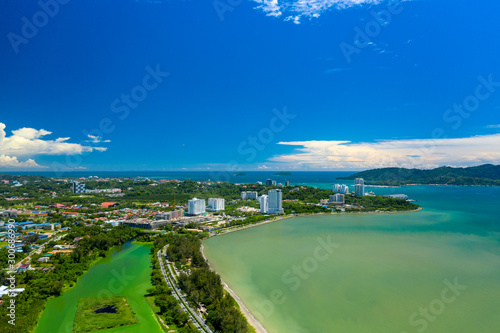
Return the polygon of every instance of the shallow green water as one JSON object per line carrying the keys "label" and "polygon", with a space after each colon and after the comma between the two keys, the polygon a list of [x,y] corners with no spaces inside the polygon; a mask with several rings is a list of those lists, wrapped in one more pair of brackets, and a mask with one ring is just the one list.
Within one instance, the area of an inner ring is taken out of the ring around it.
{"label": "shallow green water", "polygon": [[105,258],[93,267],[80,279],[75,287],[61,296],[48,301],[35,333],[71,333],[78,300],[83,297],[126,296],[140,323],[134,325],[102,331],[108,333],[123,333],[144,332],[159,333],[163,332],[156,320],[154,314],[144,298],[147,289],[151,288],[150,277],[151,272],[150,251],[150,246],[129,243],[116,248],[112,255]]}
{"label": "shallow green water", "polygon": [[[385,333],[418,332],[441,333],[500,332],[500,267],[499,188],[480,188],[419,186],[387,191],[405,192],[424,206],[424,211],[405,214],[335,216],[294,218],[209,239],[204,242],[205,252],[212,265],[269,332],[302,332]],[[329,254],[320,244],[330,241],[335,243]],[[449,290],[455,283],[459,284],[458,289]]]}

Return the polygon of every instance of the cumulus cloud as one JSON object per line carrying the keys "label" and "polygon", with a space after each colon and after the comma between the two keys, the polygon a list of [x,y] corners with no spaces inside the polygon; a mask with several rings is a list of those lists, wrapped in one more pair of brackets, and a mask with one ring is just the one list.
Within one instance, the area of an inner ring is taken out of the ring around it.
{"label": "cumulus cloud", "polygon": [[372,5],[394,0],[252,0],[260,5],[255,8],[262,10],[267,15],[277,17],[284,16],[286,21],[291,21],[299,25],[301,17],[312,18],[317,18],[324,12],[331,9],[344,9],[361,5]]}
{"label": "cumulus cloud", "polygon": [[42,168],[42,166],[38,165],[33,159],[29,159],[23,162],[19,162],[17,158],[4,155],[0,155],[0,168],[4,167],[5,168],[11,168],[16,169],[21,168],[25,169],[26,168]]}
{"label": "cumulus cloud", "polygon": [[[42,138],[53,133],[43,129],[38,130],[33,128],[23,128],[12,131],[12,135],[8,136],[5,131],[6,125],[0,122],[0,167],[15,168],[35,168],[42,167],[29,157],[40,155],[74,155],[81,154],[85,152],[91,152],[95,150],[100,151],[106,151],[105,147],[92,147],[74,143],[66,142],[71,138],[67,137],[62,137],[52,140]],[[19,159],[27,159],[24,161],[19,161]]]}
{"label": "cumulus cloud", "polygon": [[366,143],[355,143],[348,141],[310,141],[280,142],[281,145],[299,146],[294,153],[275,156],[269,160],[312,169],[353,169],[357,170],[386,167],[431,168],[447,165],[456,166],[469,166],[487,163],[500,164],[500,134],[477,136],[467,138],[441,139],[392,140]]}

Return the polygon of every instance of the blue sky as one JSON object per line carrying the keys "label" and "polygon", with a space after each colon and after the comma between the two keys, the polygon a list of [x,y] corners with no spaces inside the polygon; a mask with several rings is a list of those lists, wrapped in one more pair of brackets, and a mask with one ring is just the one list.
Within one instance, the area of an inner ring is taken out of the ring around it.
{"label": "blue sky", "polygon": [[497,41],[500,30],[498,1],[448,0],[407,1],[335,0],[250,1],[224,0],[198,2],[175,0],[153,1],[29,1],[1,0],[0,5],[0,170],[86,169],[91,170],[224,170],[234,168],[249,170],[269,169],[290,170],[358,170],[384,166],[430,167],[445,165],[461,166],[500,162],[500,46]]}

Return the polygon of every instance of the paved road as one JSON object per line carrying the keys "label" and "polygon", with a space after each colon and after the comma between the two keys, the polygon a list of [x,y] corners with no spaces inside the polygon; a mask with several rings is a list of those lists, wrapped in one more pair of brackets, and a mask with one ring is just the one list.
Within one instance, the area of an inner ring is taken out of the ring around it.
{"label": "paved road", "polygon": [[[157,252],[158,259],[160,263],[161,270],[165,280],[170,289],[173,291],[172,295],[177,299],[181,307],[189,316],[194,324],[200,332],[209,333],[213,333],[213,331],[205,324],[205,320],[198,315],[198,313],[189,306],[186,299],[186,296],[181,294],[180,289],[175,283],[175,279],[170,279],[166,271],[163,263],[162,252],[166,259],[166,252],[167,246]],[[169,266],[167,262],[168,270],[172,277],[174,276],[171,270],[170,264]]]}
{"label": "paved road", "polygon": [[31,262],[31,256],[34,254],[40,254],[44,250],[47,243],[51,241],[57,242],[59,240],[63,237],[67,235],[66,234],[66,233],[59,235],[57,235],[59,236],[52,239],[49,238],[47,242],[41,245],[40,246],[38,249],[32,251],[24,258],[14,265],[15,270],[16,269],[20,267],[22,265]]}

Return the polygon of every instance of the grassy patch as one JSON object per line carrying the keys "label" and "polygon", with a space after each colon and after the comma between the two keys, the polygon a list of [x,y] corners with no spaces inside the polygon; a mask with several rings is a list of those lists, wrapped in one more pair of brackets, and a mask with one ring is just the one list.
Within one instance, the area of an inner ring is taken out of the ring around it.
{"label": "grassy patch", "polygon": [[135,324],[138,322],[126,298],[122,297],[105,297],[101,298],[95,297],[89,297],[79,299],[73,327],[73,333],[79,333],[92,332]]}

